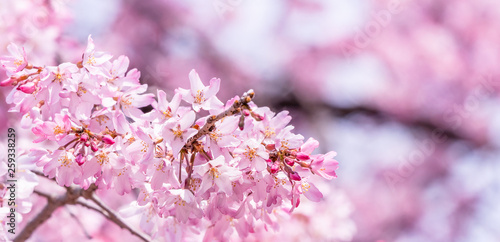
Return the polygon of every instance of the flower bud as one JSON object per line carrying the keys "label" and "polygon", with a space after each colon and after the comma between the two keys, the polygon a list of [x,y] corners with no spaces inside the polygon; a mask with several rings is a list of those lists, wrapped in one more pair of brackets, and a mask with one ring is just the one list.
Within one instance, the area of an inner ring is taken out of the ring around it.
{"label": "flower bud", "polygon": [[288,157],[285,157],[285,161],[287,165],[292,166],[294,165],[294,160]]}
{"label": "flower bud", "polygon": [[244,115],[241,115],[239,121],[238,125],[240,130],[243,130],[244,129],[244,125],[245,117]]}
{"label": "flower bud", "polygon": [[98,150],[97,144],[95,142],[91,142],[91,149],[93,152],[97,152]]}
{"label": "flower bud", "polygon": [[89,137],[87,133],[83,133],[80,138],[80,141],[83,142],[87,142]]}
{"label": "flower bud", "polygon": [[32,94],[36,89],[36,87],[34,83],[33,82],[29,82],[23,85],[18,87],[18,91],[19,90],[27,94]]}
{"label": "flower bud", "polygon": [[102,141],[107,144],[110,145],[114,144],[115,142],[113,138],[109,135],[105,135],[102,137]]}
{"label": "flower bud", "polygon": [[266,147],[267,150],[271,150],[271,151],[276,149],[276,147],[274,143],[270,144],[267,144]]}
{"label": "flower bud", "polygon": [[271,166],[270,164],[270,172],[273,174],[277,173],[279,170],[279,165],[275,163],[274,162]]}
{"label": "flower bud", "polygon": [[84,156],[80,153],[76,156],[75,160],[79,166],[83,165],[86,160]]}
{"label": "flower bud", "polygon": [[294,171],[293,171],[289,173],[291,179],[296,181],[300,181],[301,179],[300,175],[296,172]]}
{"label": "flower bud", "polygon": [[0,86],[7,86],[12,84],[16,79],[11,77],[12,78],[9,78],[0,82]]}
{"label": "flower bud", "polygon": [[310,156],[304,153],[300,152],[298,154],[297,152],[296,158],[303,161],[311,159],[310,158]]}

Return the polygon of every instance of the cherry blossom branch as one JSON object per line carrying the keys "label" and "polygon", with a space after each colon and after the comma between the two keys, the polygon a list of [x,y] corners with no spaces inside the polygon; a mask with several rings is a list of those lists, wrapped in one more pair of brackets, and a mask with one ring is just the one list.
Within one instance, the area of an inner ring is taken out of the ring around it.
{"label": "cherry blossom branch", "polygon": [[102,209],[101,214],[102,214],[121,228],[127,230],[132,234],[138,237],[144,241],[149,241],[151,240],[147,235],[143,234],[138,231],[136,231],[129,226],[120,218],[108,207],[98,198],[95,196],[91,196],[89,199],[91,200],[98,206]]}
{"label": "cherry blossom branch", "polygon": [[51,195],[44,192],[38,191],[39,190],[35,190],[32,192],[40,196],[47,198],[47,199],[51,199],[52,197]]}
{"label": "cherry blossom branch", "polygon": [[30,238],[34,231],[42,224],[51,217],[52,213],[58,208],[66,204],[68,198],[67,193],[57,198],[48,197],[47,203],[40,213],[36,217],[31,220],[21,232],[13,241],[16,242],[25,241]]}
{"label": "cherry blossom branch", "polygon": [[[146,242],[150,236],[160,239],[165,236],[155,233],[145,235],[129,226],[93,193],[98,188],[94,183],[87,189],[77,188],[101,179],[106,188],[114,188],[118,194],[130,193],[133,189],[144,187],[143,181],[151,184],[150,188],[140,190],[144,206],[163,212],[153,218],[161,220],[153,226],[167,226],[161,222],[166,213],[177,224],[188,230],[193,226],[201,230],[220,222],[207,214],[212,214],[211,205],[237,193],[224,210],[230,211],[232,207],[244,207],[247,199],[241,199],[257,189],[271,191],[272,197],[260,197],[248,214],[251,219],[261,220],[261,216],[252,212],[261,209],[271,211],[291,202],[294,208],[299,205],[299,197],[303,195],[315,202],[320,201],[323,195],[313,184],[307,181],[307,174],[299,174],[294,169],[299,164],[329,180],[336,177],[337,161],[333,159],[336,153],[310,155],[319,144],[312,137],[304,143],[303,136],[294,134],[291,126],[287,126],[291,118],[285,111],[276,114],[267,108],[253,110],[257,106],[251,103],[255,93],[251,89],[240,97],[232,99],[226,106],[215,96],[220,86],[220,79],[212,78],[208,87],[204,85],[194,69],[189,74],[191,89],[178,88],[169,103],[164,91],[158,90],[156,101],[154,94],[145,93],[147,86],[140,84],[138,71],[133,69],[127,72],[129,59],[123,55],[112,61],[111,55],[94,50],[93,39],[89,35],[87,47],[80,62],[49,67],[43,72],[28,63],[24,49],[12,44],[8,47],[12,56],[0,57],[1,63],[12,77],[0,83],[4,86],[15,86],[12,92],[25,98],[15,105],[22,107],[38,102],[39,106],[29,111],[33,135],[37,136],[36,142],[48,140],[64,144],[56,150],[32,154],[45,162],[44,167],[49,168],[45,173],[55,174],[55,181],[67,190],[65,194],[54,197],[38,190],[36,194],[47,198],[47,205],[22,232],[17,241],[24,241],[59,207],[78,204],[100,213],[110,221]],[[45,98],[58,93],[51,90],[66,90],[58,97],[65,100],[60,108],[41,111],[42,105],[52,105],[53,98]],[[175,178],[176,160],[180,153],[178,185],[162,186]],[[163,201],[174,201],[166,207],[151,199],[154,192]],[[82,115],[73,111],[77,102],[86,102]],[[95,80],[101,80],[103,76],[110,77],[100,88],[94,88]],[[225,229],[232,229],[223,224],[215,238],[225,238]],[[196,119],[196,115],[201,109],[215,114]],[[153,108],[146,117],[140,109],[149,105]],[[195,225],[186,221],[196,217],[204,221]],[[270,176],[275,179],[266,179],[263,185],[256,186],[259,179]],[[131,178],[136,175],[146,175],[142,182]],[[220,146],[209,143],[215,137],[220,139]],[[80,75],[86,75],[85,82],[72,78]],[[239,236],[243,239],[250,231],[240,231]],[[193,107],[179,106],[182,99]],[[44,173],[33,171],[37,175],[50,179]],[[188,173],[182,180],[182,168]],[[121,167],[114,165],[119,159]],[[287,177],[292,186],[286,184]],[[239,219],[232,213],[227,215]],[[255,128],[244,129],[248,125]],[[228,122],[221,122],[227,117]]]}
{"label": "cherry blossom branch", "polygon": [[65,206],[66,210],[69,214],[76,222],[81,228],[83,232],[87,239],[92,239],[92,237],[85,228],[81,221],[74,213],[70,211],[68,207],[66,207]]}
{"label": "cherry blossom branch", "polygon": [[225,117],[237,114],[241,112],[241,107],[249,109],[248,105],[254,96],[254,92],[251,88],[250,90],[244,93],[240,99],[235,101],[232,106],[223,112],[217,115],[213,115],[208,118],[204,126],[198,130],[198,131],[194,136],[190,137],[184,146],[183,149],[190,151],[193,149],[194,144],[197,140],[211,132],[215,126],[215,123]]}
{"label": "cherry blossom branch", "polygon": [[24,241],[31,237],[33,233],[37,228],[51,217],[55,210],[67,204],[75,204],[76,199],[81,196],[85,197],[89,195],[88,194],[93,192],[97,187],[94,185],[85,190],[81,189],[70,189],[65,193],[57,197],[54,197],[39,191],[35,191],[36,194],[43,196],[47,198],[47,203],[40,213],[26,225],[19,235],[15,237],[14,242],[20,241]]}
{"label": "cherry blossom branch", "polygon": [[[52,196],[42,191],[34,190],[34,193],[47,199],[47,204],[37,216],[29,222],[21,232],[13,241],[24,241],[29,238],[38,227],[51,217],[52,213],[58,208],[68,204],[78,204],[99,213],[120,227],[127,230],[132,234],[140,238],[145,241],[149,241],[146,235],[134,230],[123,221],[109,208],[98,198],[93,194],[97,187],[94,183],[87,189],[82,189],[70,187],[67,188],[67,192],[57,197]],[[94,207],[81,201],[76,201],[80,197],[93,201],[99,208]],[[32,171],[37,175],[46,177],[40,171]]]}
{"label": "cherry blossom branch", "polygon": [[[145,241],[149,241],[146,236],[134,230],[124,222],[121,219],[96,197],[92,193],[98,188],[93,184],[87,189],[77,189],[70,187],[67,188],[67,192],[57,197],[52,196],[42,191],[34,190],[34,193],[47,199],[47,204],[37,216],[29,222],[21,232],[13,241],[24,241],[29,238],[30,238],[34,231],[47,220],[51,217],[52,213],[58,208],[68,204],[77,204],[97,212],[116,224],[120,227],[129,231],[134,235]],[[80,196],[81,197],[91,200],[102,209],[99,209],[77,200]],[[47,178],[44,174],[38,171],[31,171],[35,174]]]}
{"label": "cherry blossom branch", "polygon": [[[210,133],[215,127],[215,123],[225,117],[237,114],[242,112],[242,108],[252,111],[248,105],[252,100],[254,96],[254,92],[251,88],[249,91],[245,92],[239,100],[235,100],[231,107],[221,113],[217,115],[213,115],[208,118],[204,126],[198,130],[196,134],[188,139],[181,152],[181,164],[182,162],[182,157],[187,158],[187,152],[195,150],[191,155],[191,159],[187,163],[187,168],[188,176],[185,181],[184,187],[187,188],[189,187],[193,169],[195,155],[199,147],[196,146],[196,141],[202,137]],[[201,153],[206,156],[207,160],[210,160],[205,151],[201,149]],[[179,169],[179,182],[181,182],[181,173]],[[253,112],[251,116],[254,116]],[[241,129],[242,127],[241,123],[240,125]]]}
{"label": "cherry blossom branch", "polygon": [[76,201],[76,203],[74,204],[80,205],[86,208],[94,211],[100,213],[107,218],[109,218],[104,214],[103,214],[102,210],[98,208],[92,206],[85,202],[81,201]]}

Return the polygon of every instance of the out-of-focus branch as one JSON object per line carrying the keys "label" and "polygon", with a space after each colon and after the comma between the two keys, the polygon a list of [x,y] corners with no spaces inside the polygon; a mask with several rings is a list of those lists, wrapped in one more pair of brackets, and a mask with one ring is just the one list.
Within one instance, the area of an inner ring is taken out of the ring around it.
{"label": "out-of-focus branch", "polygon": [[33,170],[31,170],[31,172],[41,177],[43,177],[50,180],[55,181],[56,181],[55,178],[50,178],[46,176],[46,175],[39,171]]}
{"label": "out-of-focus branch", "polygon": [[[54,211],[60,207],[67,205],[77,204],[100,213],[109,220],[120,227],[129,231],[134,235],[145,241],[150,241],[150,239],[145,235],[135,230],[123,221],[109,208],[95,196],[94,191],[98,188],[94,183],[86,189],[71,187],[67,187],[65,193],[56,197],[38,190],[34,190],[34,193],[47,199],[47,203],[40,213],[28,223],[22,231],[17,235],[13,241],[24,241],[31,237],[31,236],[37,228],[50,218]],[[81,197],[93,201],[99,208],[94,207],[77,199]],[[34,171],[35,175],[46,176],[42,173]]]}
{"label": "out-of-focus branch", "polygon": [[68,207],[65,207],[67,211],[70,215],[76,222],[81,228],[83,232],[87,238],[88,240],[92,239],[92,237],[88,232],[83,225],[81,221],[74,213],[70,211]]}
{"label": "out-of-focus branch", "polygon": [[102,210],[91,205],[85,202],[81,201],[76,201],[76,203],[74,204],[80,205],[86,208],[102,214],[103,216],[107,217],[103,212]]}
{"label": "out-of-focus branch", "polygon": [[487,145],[487,141],[472,138],[460,133],[450,127],[446,127],[431,120],[419,117],[404,118],[389,113],[379,108],[366,105],[362,105],[347,107],[342,107],[327,103],[322,102],[308,103],[304,103],[298,99],[299,98],[292,94],[280,99],[269,99],[268,101],[274,104],[270,105],[279,109],[288,108],[296,108],[306,113],[307,113],[310,118],[317,110],[327,110],[337,117],[346,117],[352,114],[356,114],[357,113],[366,115],[380,121],[392,121],[400,123],[411,128],[423,129],[433,133],[434,130],[438,130],[445,137],[450,140],[462,140],[468,142],[475,147],[479,147]]}
{"label": "out-of-focus branch", "polygon": [[[22,231],[17,235],[13,241],[16,242],[25,241],[30,238],[34,231],[47,220],[48,220],[56,209],[65,205],[65,204],[69,204],[74,203],[81,193],[80,189],[75,190],[71,190],[74,192],[68,192],[57,197],[53,197],[45,193],[39,191],[35,191],[36,194],[43,196],[47,198],[47,203],[40,213],[28,223]],[[96,189],[92,188],[88,188],[91,189]]]}
{"label": "out-of-focus branch", "polygon": [[129,232],[145,241],[150,241],[151,239],[147,236],[138,231],[136,231],[129,226],[117,215],[109,208],[98,198],[95,196],[93,196],[89,199],[91,200],[99,207],[104,211],[100,212],[105,216],[111,221],[123,229],[127,229]]}

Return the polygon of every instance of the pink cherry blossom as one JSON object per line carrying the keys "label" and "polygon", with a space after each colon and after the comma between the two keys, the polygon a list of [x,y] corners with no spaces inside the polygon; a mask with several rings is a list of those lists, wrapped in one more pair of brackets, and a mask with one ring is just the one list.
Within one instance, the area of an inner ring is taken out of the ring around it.
{"label": "pink cherry blossom", "polygon": [[110,60],[113,56],[104,52],[96,51],[95,50],[95,45],[90,35],[88,37],[88,43],[86,48],[83,54],[82,65],[90,71],[101,75],[105,75],[105,70],[103,64]]}
{"label": "pink cherry blossom", "polygon": [[241,168],[248,168],[246,167],[252,168],[259,172],[263,171],[267,166],[266,160],[269,158],[269,154],[266,151],[264,146],[254,139],[250,139],[243,143],[237,148],[233,152],[241,159],[239,163]]}
{"label": "pink cherry blossom", "polygon": [[204,86],[198,74],[194,69],[189,73],[189,77],[191,88],[188,90],[180,88],[176,90],[179,94],[180,93],[185,101],[192,104],[194,110],[197,112],[201,109],[209,110],[216,108],[220,109],[223,105],[221,101],[215,96],[219,90],[220,86],[220,79],[214,78],[210,80],[210,86]]}
{"label": "pink cherry blossom", "polygon": [[316,155],[312,160],[310,166],[313,172],[326,179],[332,179],[337,177],[336,172],[335,172],[338,168],[339,167],[338,163],[339,162],[334,159],[332,159],[336,156],[336,152],[331,151],[326,154],[322,155]]}
{"label": "pink cherry blossom", "polygon": [[[278,229],[276,212],[281,210],[291,212],[299,206],[301,195],[315,202],[322,200],[322,194],[309,179],[315,174],[331,180],[339,164],[333,158],[335,153],[311,155],[318,144],[313,138],[303,143],[303,136],[292,132],[294,127],[288,124],[291,118],[285,110],[276,115],[266,107],[259,108],[252,100],[254,93],[253,89],[231,99],[224,104],[216,97],[221,81],[213,77],[209,86],[204,86],[195,70],[189,73],[191,89],[177,89],[169,102],[164,91],[158,90],[156,96],[147,92],[148,86],[139,82],[140,73],[134,69],[127,72],[130,60],[122,55],[115,60],[107,53],[97,51],[90,35],[82,62],[61,64],[56,66],[26,66],[14,73],[11,67],[5,67],[10,77],[4,83],[14,87],[7,97],[12,110],[22,114],[21,125],[37,137],[33,141],[44,146],[33,146],[22,159],[34,169],[42,170],[41,175],[54,180],[68,192],[74,189],[95,189],[95,194],[103,195],[110,191],[118,197],[130,197],[136,201],[128,202],[129,209],[122,210],[127,217],[140,217],[139,227],[154,240],[227,239],[244,239],[256,232],[255,228],[261,225]],[[25,189],[23,195],[30,196],[32,189]],[[32,182],[33,174],[24,177]],[[150,111],[143,111],[150,105],[154,108]],[[32,209],[28,204],[21,208]]]}
{"label": "pink cherry blossom", "polygon": [[219,190],[229,196],[232,195],[232,182],[238,180],[241,176],[241,171],[233,167],[231,167],[225,164],[225,160],[223,156],[220,156],[216,158],[194,168],[196,173],[202,176],[202,182],[200,186],[200,190],[198,192],[202,194],[210,188],[216,185]]}
{"label": "pink cherry blossom", "polygon": [[6,56],[0,57],[0,62],[4,68],[8,71],[9,75],[22,71],[28,64],[27,57],[25,52],[24,47],[19,48],[16,44],[12,43],[7,46],[7,48],[10,54],[10,56]]}

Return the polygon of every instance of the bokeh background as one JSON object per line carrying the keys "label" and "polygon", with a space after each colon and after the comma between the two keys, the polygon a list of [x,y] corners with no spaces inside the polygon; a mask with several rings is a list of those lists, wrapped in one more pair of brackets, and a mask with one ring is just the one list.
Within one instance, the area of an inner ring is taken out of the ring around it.
{"label": "bokeh background", "polygon": [[[171,97],[176,87],[189,88],[188,73],[194,67],[205,82],[214,76],[222,79],[220,99],[226,100],[251,88],[256,92],[255,102],[260,106],[269,106],[275,111],[290,110],[296,132],[320,140],[320,152],[337,151],[340,164],[337,180],[319,184],[325,192],[325,200],[318,204],[305,203],[295,216],[298,222],[285,222],[276,238],[304,241],[500,241],[500,67],[500,2],[493,0],[418,0],[276,0],[191,0],[187,1],[159,0],[142,1],[138,0],[28,0],[18,1],[0,0],[0,52],[4,54],[8,42],[23,43],[32,61],[49,64],[80,60],[89,33],[93,37],[98,49],[110,52],[115,56],[126,55],[131,59],[131,67],[141,70],[141,81],[148,84],[150,93],[162,88]],[[2,97],[0,114],[2,133],[18,119],[7,113],[8,106]]]}

